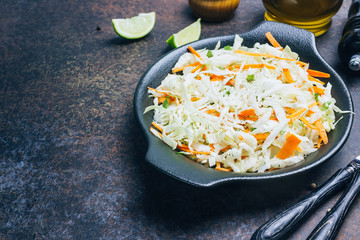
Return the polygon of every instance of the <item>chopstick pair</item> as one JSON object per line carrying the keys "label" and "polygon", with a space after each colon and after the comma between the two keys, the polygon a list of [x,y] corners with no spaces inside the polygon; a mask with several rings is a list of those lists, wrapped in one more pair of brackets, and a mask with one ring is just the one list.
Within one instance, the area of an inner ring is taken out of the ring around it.
{"label": "chopstick pair", "polygon": [[299,223],[324,201],[326,199],[334,193],[344,187],[351,181],[351,182],[335,205],[324,217],[307,238],[309,240],[319,240],[334,239],[354,198],[355,198],[360,189],[360,156],[358,156],[344,168],[338,171],[322,185],[311,193],[299,201],[271,219],[256,230],[251,239],[252,240],[275,240],[285,238],[295,227]]}

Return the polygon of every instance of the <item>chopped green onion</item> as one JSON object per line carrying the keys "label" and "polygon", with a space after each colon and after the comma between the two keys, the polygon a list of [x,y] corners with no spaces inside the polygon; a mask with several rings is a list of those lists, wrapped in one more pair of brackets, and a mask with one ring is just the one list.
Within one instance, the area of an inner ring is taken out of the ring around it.
{"label": "chopped green onion", "polygon": [[326,102],[322,105],[321,110],[324,111],[328,110],[331,103],[331,101],[327,101],[329,102]]}
{"label": "chopped green onion", "polygon": [[209,50],[208,49],[207,56],[209,58],[213,57],[213,55],[211,51]]}
{"label": "chopped green onion", "polygon": [[319,101],[319,93],[315,93],[314,96],[316,101]]}
{"label": "chopped green onion", "polygon": [[167,108],[170,103],[170,100],[168,95],[162,105],[166,110]]}
{"label": "chopped green onion", "polygon": [[231,47],[228,45],[224,47],[224,50],[231,50]]}
{"label": "chopped green onion", "polygon": [[255,74],[250,74],[252,75],[248,75],[246,79],[248,81],[246,82],[251,82],[255,80],[254,75]]}

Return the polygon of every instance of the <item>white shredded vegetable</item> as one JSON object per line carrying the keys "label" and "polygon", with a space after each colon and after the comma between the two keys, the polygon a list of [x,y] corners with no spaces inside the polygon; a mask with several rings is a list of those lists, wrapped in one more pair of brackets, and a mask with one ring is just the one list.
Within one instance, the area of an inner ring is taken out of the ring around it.
{"label": "white shredded vegetable", "polygon": [[309,65],[300,61],[297,53],[291,51],[290,47],[276,48],[268,44],[256,43],[251,49],[242,45],[243,39],[236,34],[233,46],[220,47],[220,42],[214,50],[203,49],[197,50],[198,56],[191,51],[181,56],[173,69],[157,88],[149,88],[148,93],[154,98],[153,105],[146,108],[145,112],[154,111],[152,132],[173,149],[204,165],[225,171],[244,172],[263,172],[285,167],[302,161],[306,155],[318,150],[321,145],[327,143],[327,133],[335,128],[335,112],[341,112],[331,94],[331,84],[312,76],[308,70]]}

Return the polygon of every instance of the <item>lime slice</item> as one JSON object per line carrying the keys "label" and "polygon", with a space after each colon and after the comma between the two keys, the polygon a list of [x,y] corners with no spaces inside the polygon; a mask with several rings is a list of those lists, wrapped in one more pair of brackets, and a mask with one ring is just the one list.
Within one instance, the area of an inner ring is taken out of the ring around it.
{"label": "lime slice", "polygon": [[132,18],[116,19],[112,19],[113,26],[115,31],[118,35],[127,39],[137,39],[145,36],[146,35],[153,29],[155,22],[156,15],[154,11],[149,13],[141,13],[137,16],[131,17]]}
{"label": "lime slice", "polygon": [[199,18],[197,21],[186,27],[180,31],[174,34],[166,41],[169,46],[173,48],[177,48],[178,47],[199,39],[200,38],[201,30],[201,22],[200,24],[201,19]]}

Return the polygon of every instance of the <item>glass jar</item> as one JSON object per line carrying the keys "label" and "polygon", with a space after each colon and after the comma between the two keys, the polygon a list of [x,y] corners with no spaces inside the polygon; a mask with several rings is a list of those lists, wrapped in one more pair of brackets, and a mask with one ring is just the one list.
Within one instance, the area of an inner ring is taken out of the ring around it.
{"label": "glass jar", "polygon": [[210,21],[223,21],[228,19],[232,17],[239,3],[239,0],[189,0],[189,4],[191,8],[195,15],[203,20]]}
{"label": "glass jar", "polygon": [[317,36],[324,34],[329,28],[331,24],[331,19],[337,12],[341,6],[344,0],[263,0],[263,4],[266,9],[265,16],[265,20],[282,22],[311,31]]}

